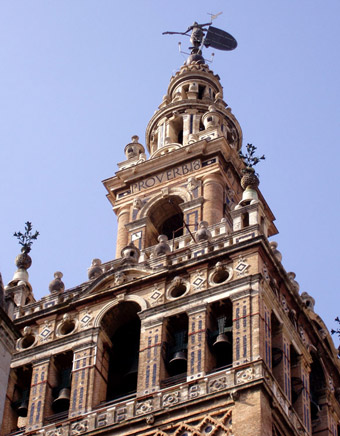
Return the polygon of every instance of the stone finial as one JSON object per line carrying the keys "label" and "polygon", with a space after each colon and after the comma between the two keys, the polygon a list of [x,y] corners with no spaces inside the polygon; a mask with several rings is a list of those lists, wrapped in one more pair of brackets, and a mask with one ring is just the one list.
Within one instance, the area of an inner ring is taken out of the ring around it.
{"label": "stone finial", "polygon": [[316,300],[312,297],[306,292],[302,292],[301,297],[301,298],[305,305],[307,309],[314,311],[315,301]]}
{"label": "stone finial", "polygon": [[128,246],[124,247],[121,251],[121,257],[122,257],[124,261],[128,261],[132,263],[137,263],[140,255],[140,252],[138,248],[136,248],[132,241]]}
{"label": "stone finial", "polygon": [[20,282],[24,282],[25,284],[29,284],[29,278],[28,271],[27,271],[30,267],[32,263],[32,260],[28,253],[23,251],[23,252],[16,257],[15,262],[16,265],[18,269],[17,270],[14,274],[13,278],[9,284],[10,285],[16,285]]}
{"label": "stone finial", "polygon": [[154,253],[157,256],[164,255],[170,252],[170,247],[168,243],[168,237],[165,235],[159,235],[158,239],[159,243],[155,246]]}
{"label": "stone finial", "polygon": [[218,113],[215,106],[214,105],[210,105],[207,112],[204,113],[202,117],[202,121],[204,125],[205,129],[207,129],[211,127],[216,127],[220,125],[221,125],[222,120],[222,116]]}
{"label": "stone finial", "polygon": [[137,159],[141,154],[145,154],[145,150],[142,144],[139,143],[139,136],[135,135],[131,137],[132,142],[126,145],[124,151],[125,154],[128,160],[135,159]]}
{"label": "stone finial", "polygon": [[61,280],[63,276],[63,273],[59,271],[58,271],[54,273],[54,280],[51,281],[49,285],[49,290],[51,293],[55,293],[56,292],[61,293],[64,291],[65,287],[63,281]]}
{"label": "stone finial", "polygon": [[289,272],[287,273],[289,280],[290,280],[292,285],[296,292],[299,292],[299,283],[295,280],[296,276],[297,275],[293,272]]}
{"label": "stone finial", "polygon": [[103,269],[101,265],[102,264],[101,260],[96,258],[97,259],[93,259],[90,267],[88,270],[88,278],[91,280],[97,277],[103,273]]}
{"label": "stone finial", "polygon": [[278,249],[277,251],[278,243],[274,241],[271,241],[270,244],[270,246],[276,259],[280,262],[282,261],[282,255],[280,251]]}
{"label": "stone finial", "polygon": [[211,232],[208,229],[208,222],[206,221],[201,221],[199,224],[199,228],[195,236],[196,241],[199,242],[207,240],[207,241],[211,240],[212,234],[211,236]]}

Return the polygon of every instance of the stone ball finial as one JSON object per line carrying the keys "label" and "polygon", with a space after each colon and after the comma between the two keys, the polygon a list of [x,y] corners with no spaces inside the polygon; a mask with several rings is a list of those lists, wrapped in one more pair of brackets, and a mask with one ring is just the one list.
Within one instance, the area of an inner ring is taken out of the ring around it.
{"label": "stone ball finial", "polygon": [[65,287],[63,281],[61,280],[63,276],[63,273],[59,271],[58,271],[54,273],[54,280],[51,281],[49,285],[49,291],[52,293],[56,292],[60,293],[63,292]]}
{"label": "stone ball finial", "polygon": [[96,258],[97,259],[93,259],[90,267],[88,271],[88,278],[91,280],[97,277],[102,274],[103,270],[101,264],[102,264],[101,260]]}
{"label": "stone ball finial", "polygon": [[254,168],[250,167],[246,167],[243,171],[244,175],[241,179],[241,185],[243,189],[254,189],[258,187],[259,185],[259,180],[255,173],[255,172]]}
{"label": "stone ball finial", "polygon": [[199,224],[199,228],[197,232],[196,233],[196,241],[199,242],[207,240],[210,240],[212,236],[210,231],[208,229],[208,222],[206,221],[201,221]]}
{"label": "stone ball finial", "polygon": [[15,260],[15,265],[16,263],[17,268],[26,270],[29,269],[32,263],[32,260],[28,253],[24,251],[22,251],[22,253],[17,256]]}
{"label": "stone ball finial", "polygon": [[168,237],[165,235],[159,235],[158,239],[159,243],[155,246],[154,252],[156,256],[164,255],[170,252],[170,247],[168,243]]}

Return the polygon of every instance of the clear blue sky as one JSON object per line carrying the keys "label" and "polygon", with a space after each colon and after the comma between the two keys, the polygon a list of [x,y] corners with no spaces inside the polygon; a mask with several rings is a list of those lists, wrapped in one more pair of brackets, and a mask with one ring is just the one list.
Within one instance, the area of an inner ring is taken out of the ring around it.
{"label": "clear blue sky", "polygon": [[[212,68],[221,78],[226,100],[241,124],[245,143],[252,142],[267,158],[260,166],[261,189],[277,219],[280,234],[276,237],[286,270],[296,272],[301,291],[308,291],[316,300],[316,309],[330,328],[335,327],[334,318],[340,314],[339,293],[339,206],[340,28],[340,0],[184,0],[132,0],[123,2],[111,0],[1,0],[0,5],[0,202],[0,268],[5,284],[11,279],[15,270],[14,260],[20,249],[12,232],[22,229],[28,219],[41,234],[32,251],[33,265],[29,271],[35,297],[46,295],[55,270],[63,271],[65,286],[69,288],[87,280],[87,270],[93,258],[98,257],[104,262],[114,258],[116,221],[100,180],[113,176],[118,161],[124,160],[123,150],[133,134],[138,134],[143,144],[146,125],[165,94],[171,76],[185,60],[176,47],[180,37],[162,36],[162,31],[186,29],[193,21],[207,22],[211,13],[224,12],[215,22],[216,26],[226,30],[235,36],[239,45],[233,53],[216,52]],[[182,37],[183,48],[187,47],[188,39]]]}

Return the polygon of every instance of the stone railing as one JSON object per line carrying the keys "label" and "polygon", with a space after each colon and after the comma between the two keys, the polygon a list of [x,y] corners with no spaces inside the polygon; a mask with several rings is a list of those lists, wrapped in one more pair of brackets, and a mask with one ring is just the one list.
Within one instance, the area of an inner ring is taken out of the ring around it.
{"label": "stone railing", "polygon": [[[195,242],[190,234],[181,236],[169,241],[170,253],[166,255],[156,256],[154,255],[155,246],[148,247],[141,252],[138,262],[139,265],[147,264],[152,269],[164,268],[168,265],[175,265],[193,258],[197,258],[203,255],[253,238],[257,236],[261,233],[260,226],[256,225],[249,226],[241,230],[230,233],[228,222],[223,221],[208,228],[212,236],[210,241]],[[32,303],[25,306],[17,307],[14,312],[14,319],[28,315],[59,304],[71,299],[83,289],[90,284],[90,280],[81,285],[59,294],[55,293],[44,297],[37,302]],[[104,263],[101,265],[103,272],[117,269],[121,264],[121,258]]]}
{"label": "stone railing", "polygon": [[100,405],[93,410],[78,417],[74,416],[67,417],[63,422],[59,421],[53,423],[47,422],[43,428],[37,431],[39,435],[54,436],[61,436],[60,430],[62,427],[62,436],[74,436],[93,431],[99,429],[126,422],[131,419],[141,418],[153,420],[153,415],[185,403],[193,399],[198,400],[203,399],[208,396],[222,394],[229,395],[229,399],[234,402],[237,398],[237,390],[255,382],[259,382],[263,377],[264,372],[261,360],[245,365],[229,368],[207,375],[195,380],[195,384],[187,379],[186,382],[160,390],[152,394],[140,396],[131,397]]}

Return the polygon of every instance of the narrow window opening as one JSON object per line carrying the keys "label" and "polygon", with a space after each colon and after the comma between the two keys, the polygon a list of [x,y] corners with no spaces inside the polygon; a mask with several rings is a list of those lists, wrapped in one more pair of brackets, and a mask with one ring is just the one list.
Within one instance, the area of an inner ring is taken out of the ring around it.
{"label": "narrow window opening", "polygon": [[242,214],[242,228],[248,227],[249,225],[249,214],[246,212]]}
{"label": "narrow window opening", "polygon": [[199,85],[198,98],[198,99],[202,100],[200,99],[203,99],[205,88],[205,86],[201,85]]}

